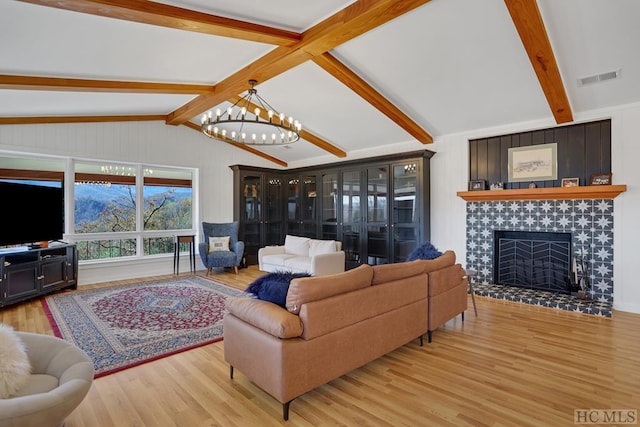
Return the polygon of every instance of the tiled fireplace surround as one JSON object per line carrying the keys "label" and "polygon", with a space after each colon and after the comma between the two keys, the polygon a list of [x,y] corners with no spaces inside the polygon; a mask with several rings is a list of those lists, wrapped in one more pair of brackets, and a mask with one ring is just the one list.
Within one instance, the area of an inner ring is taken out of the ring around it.
{"label": "tiled fireplace surround", "polygon": [[[476,294],[490,297],[608,317],[612,314],[612,308],[614,286],[613,267],[613,199],[562,199],[560,200],[506,200],[468,201],[466,207],[466,244],[467,252],[466,267],[477,271],[477,276],[473,279]],[[575,256],[583,256],[588,260],[590,289],[587,300],[582,300],[570,295],[494,284],[493,266],[494,230],[550,232],[571,232],[573,242],[572,251]]]}

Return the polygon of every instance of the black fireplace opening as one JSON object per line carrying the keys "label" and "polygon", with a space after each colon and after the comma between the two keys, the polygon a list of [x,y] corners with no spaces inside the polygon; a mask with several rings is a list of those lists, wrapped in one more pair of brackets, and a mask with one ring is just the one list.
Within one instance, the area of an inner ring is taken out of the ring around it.
{"label": "black fireplace opening", "polygon": [[504,285],[569,294],[572,290],[572,272],[571,261],[572,237],[571,233],[494,230],[494,283]]}

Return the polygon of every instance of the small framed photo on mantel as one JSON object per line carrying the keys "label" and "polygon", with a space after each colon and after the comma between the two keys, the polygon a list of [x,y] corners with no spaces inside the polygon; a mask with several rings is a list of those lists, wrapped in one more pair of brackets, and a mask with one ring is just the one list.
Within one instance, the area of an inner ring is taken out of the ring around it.
{"label": "small framed photo on mantel", "polygon": [[561,186],[564,187],[575,187],[579,186],[579,178],[577,177],[575,178],[562,178],[561,182]]}
{"label": "small framed photo on mantel", "polygon": [[486,181],[484,180],[471,180],[469,183],[469,191],[477,191],[486,190]]}
{"label": "small framed photo on mantel", "polygon": [[590,182],[589,185],[611,185],[612,181],[612,173],[602,173],[598,174],[592,174],[590,178]]}

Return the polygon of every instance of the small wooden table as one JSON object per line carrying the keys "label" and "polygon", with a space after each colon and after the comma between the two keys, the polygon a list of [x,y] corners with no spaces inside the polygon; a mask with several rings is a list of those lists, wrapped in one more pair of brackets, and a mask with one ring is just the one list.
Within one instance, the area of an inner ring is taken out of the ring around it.
{"label": "small wooden table", "polygon": [[195,246],[195,235],[182,235],[174,237],[174,274],[179,275],[180,244],[188,244],[189,248],[189,257],[190,271],[195,273],[196,269]]}

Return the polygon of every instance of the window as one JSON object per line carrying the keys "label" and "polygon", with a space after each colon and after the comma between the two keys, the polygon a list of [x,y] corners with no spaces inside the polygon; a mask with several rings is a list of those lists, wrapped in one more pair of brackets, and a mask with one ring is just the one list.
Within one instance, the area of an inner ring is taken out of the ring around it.
{"label": "window", "polygon": [[176,230],[191,230],[193,225],[192,198],[192,171],[181,169],[159,168],[144,165],[132,165],[112,163],[102,164],[79,162],[75,164],[74,208],[75,232],[80,260],[113,258],[173,253],[173,238]]}
{"label": "window", "polygon": [[[0,180],[9,180],[20,183],[47,182],[51,185],[65,185],[65,205],[66,209],[65,240],[77,244],[80,261],[138,257],[172,253],[174,236],[182,231],[193,233],[193,169],[162,167],[138,164],[114,163],[103,163],[55,158],[41,158],[22,156],[0,155]],[[69,170],[68,175],[65,180],[65,169]]]}

